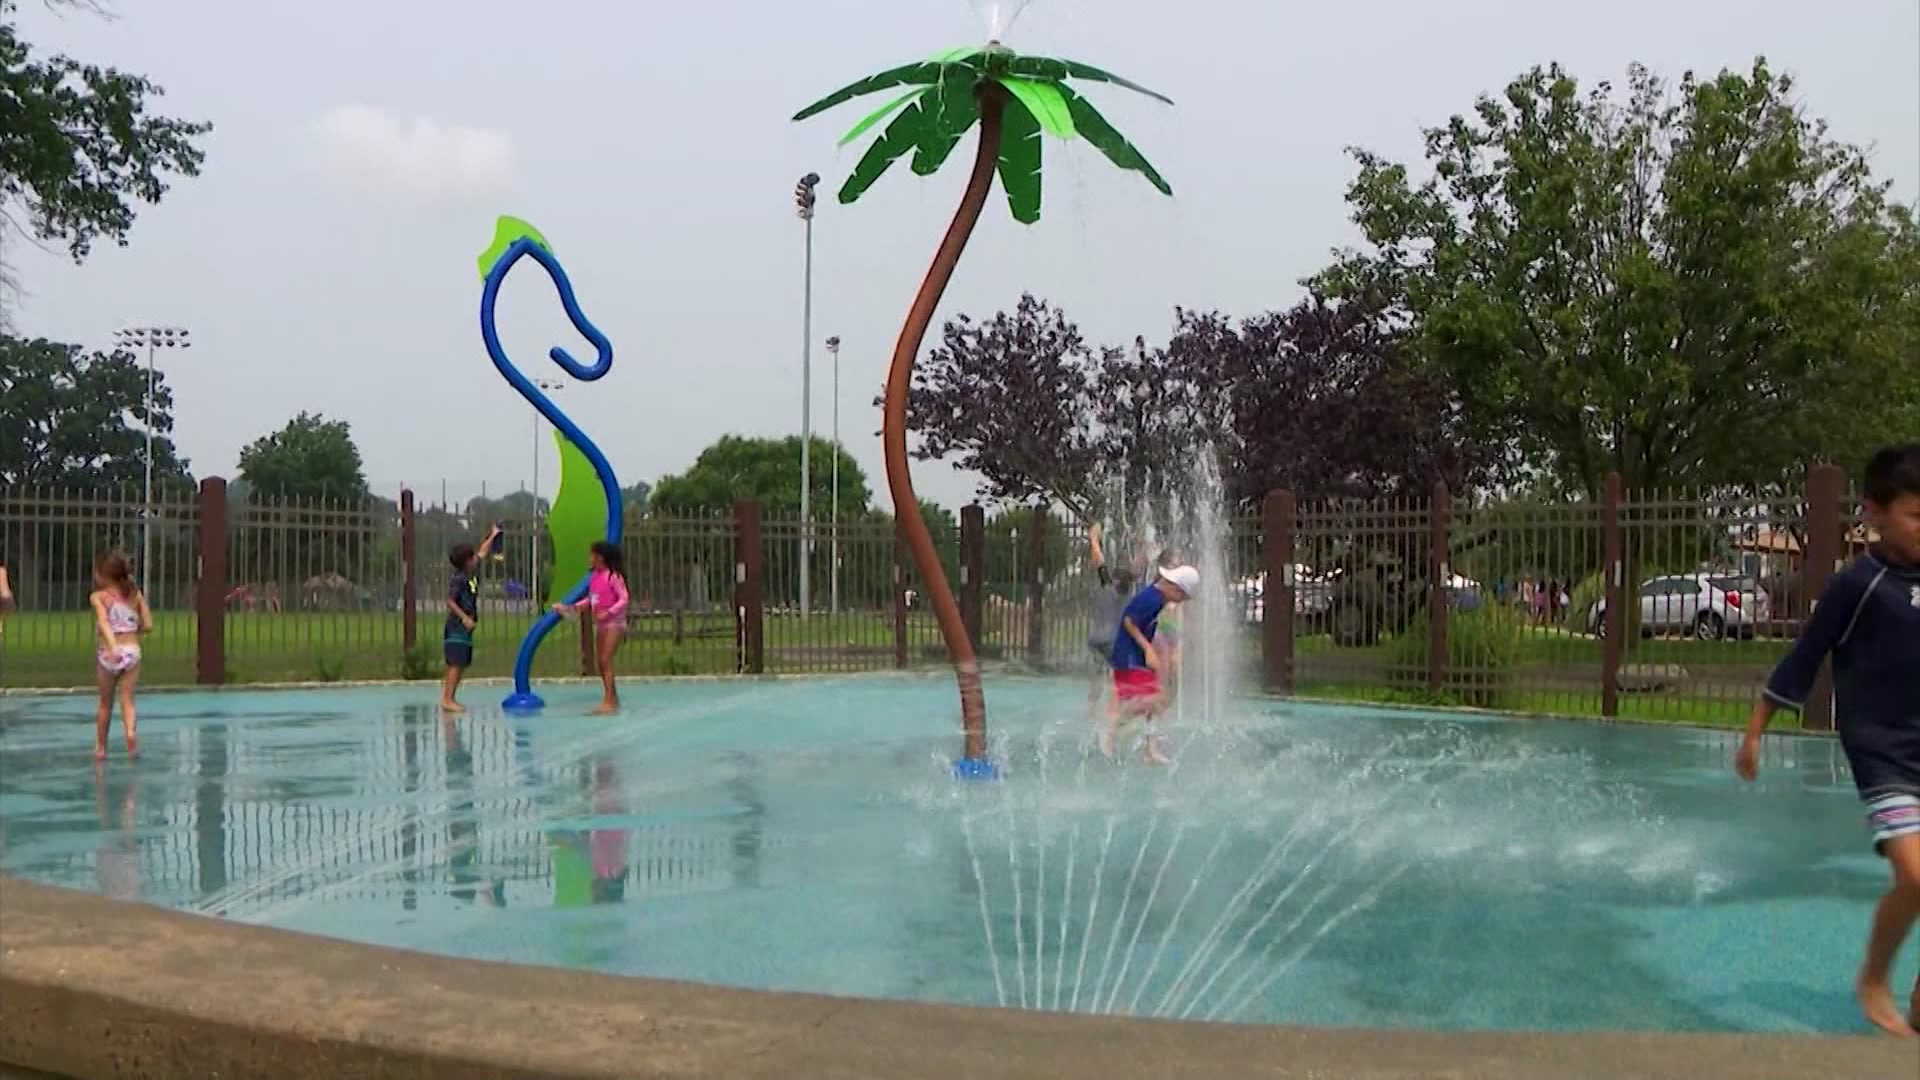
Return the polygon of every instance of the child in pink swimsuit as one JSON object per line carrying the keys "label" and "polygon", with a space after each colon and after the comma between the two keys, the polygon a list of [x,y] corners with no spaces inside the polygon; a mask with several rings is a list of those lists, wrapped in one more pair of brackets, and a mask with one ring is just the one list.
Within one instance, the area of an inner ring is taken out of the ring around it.
{"label": "child in pink swimsuit", "polygon": [[99,698],[96,713],[95,761],[103,761],[107,755],[107,737],[117,697],[129,757],[138,757],[138,747],[134,698],[142,656],[138,637],[152,629],[152,618],[146,598],[132,578],[127,557],[113,550],[97,558],[94,575],[97,588],[90,598],[96,629]]}
{"label": "child in pink swimsuit", "polygon": [[624,634],[629,595],[624,569],[622,553],[618,545],[602,541],[593,544],[591,550],[592,571],[586,596],[574,605],[555,604],[553,610],[558,614],[564,615],[590,610],[594,621],[596,653],[603,686],[603,703],[594,711],[597,716],[618,712],[619,704],[612,663],[613,657]]}

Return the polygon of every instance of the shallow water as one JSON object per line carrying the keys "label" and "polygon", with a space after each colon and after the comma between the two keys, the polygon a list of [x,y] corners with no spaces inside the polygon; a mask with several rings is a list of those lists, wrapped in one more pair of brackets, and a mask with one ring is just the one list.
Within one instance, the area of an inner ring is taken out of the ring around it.
{"label": "shallow water", "polygon": [[0,869],[39,880],[238,920],[455,955],[789,990],[1227,1020],[1460,1029],[1858,1030],[1848,990],[1871,904],[1883,882],[1836,746],[1822,740],[1773,739],[1761,784],[1745,787],[1731,777],[1732,736],[1670,729],[1526,722],[1233,701],[1207,730],[1172,730],[1176,767],[1115,766],[1087,753],[1084,687],[1064,682],[994,681],[989,692],[1004,783],[959,785],[948,767],[959,742],[949,679],[867,678],[789,683],[682,682],[629,687],[626,716],[590,719],[592,688],[559,688],[540,719],[505,718],[477,688],[475,714],[446,724],[420,689],[149,695],[142,704],[143,761],[90,762],[90,702],[77,698],[0,700]]}

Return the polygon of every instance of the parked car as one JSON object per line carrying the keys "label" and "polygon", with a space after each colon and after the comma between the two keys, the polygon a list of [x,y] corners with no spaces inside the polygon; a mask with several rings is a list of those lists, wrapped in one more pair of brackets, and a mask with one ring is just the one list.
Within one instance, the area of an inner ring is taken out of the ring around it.
{"label": "parked car", "polygon": [[[1759,627],[1771,619],[1771,602],[1759,582],[1745,575],[1710,572],[1652,577],[1641,584],[1638,595],[1641,636],[1683,634],[1702,640],[1720,640],[1728,636],[1751,638]],[[1590,633],[1605,636],[1605,598],[1594,604],[1588,618]]]}
{"label": "parked car", "polygon": [[[1297,567],[1293,606],[1296,620],[1315,623],[1325,618],[1333,604],[1333,577],[1312,574],[1304,567]],[[1266,575],[1262,574],[1242,580],[1232,590],[1240,600],[1246,623],[1256,625],[1263,622]]]}

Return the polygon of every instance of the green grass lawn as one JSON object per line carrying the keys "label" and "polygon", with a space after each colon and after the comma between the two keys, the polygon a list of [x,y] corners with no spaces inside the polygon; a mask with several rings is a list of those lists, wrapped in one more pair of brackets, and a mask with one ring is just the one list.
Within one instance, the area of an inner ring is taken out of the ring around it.
{"label": "green grass lawn", "polygon": [[[227,681],[234,684],[440,677],[442,617],[424,612],[418,617],[415,655],[408,661],[400,615],[384,612],[234,612],[225,619]],[[893,667],[895,631],[891,613],[845,613],[837,615],[768,615],[764,635],[768,669],[776,674]],[[92,625],[85,612],[9,614],[0,637],[0,687],[87,686],[94,678]],[[633,675],[727,675],[736,672],[735,622],[730,612],[649,616],[632,621],[618,661],[621,673]],[[156,611],[154,631],[143,640],[143,677],[151,685],[184,685],[196,682],[197,619],[191,611]],[[521,641],[533,619],[527,612],[483,612],[475,637],[473,676],[510,676]],[[575,675],[580,671],[578,626],[570,621],[557,626],[536,655],[533,671],[539,677]],[[930,616],[915,611],[908,621],[909,658],[917,663],[942,640]]]}
{"label": "green grass lawn", "polygon": [[[1515,666],[1494,688],[1475,690],[1453,685],[1435,695],[1424,689],[1423,673],[1391,670],[1392,639],[1367,649],[1340,648],[1325,635],[1299,637],[1294,644],[1300,693],[1362,703],[1487,706],[1521,712],[1600,717],[1599,675],[1603,644],[1595,639],[1551,629],[1528,631]],[[400,616],[390,612],[235,612],[226,616],[227,682],[260,683],[439,677],[444,668],[440,652],[441,617],[421,612],[413,658],[407,658]],[[1789,645],[1778,641],[1704,642],[1654,639],[1630,642],[1626,664],[1680,666],[1690,677],[1678,690],[1621,696],[1620,716],[1629,719],[1733,727],[1745,721],[1755,685]],[[892,669],[895,628],[890,611],[837,615],[769,614],[764,633],[768,671],[781,674]],[[94,678],[92,628],[85,613],[13,613],[0,636],[0,687],[88,685]],[[725,611],[698,615],[652,615],[633,623],[617,664],[625,675],[722,675],[736,672],[734,616]],[[151,684],[194,684],[197,620],[190,611],[161,611],[145,644],[145,679]],[[530,612],[487,612],[476,634],[474,676],[508,676],[531,617]],[[535,677],[549,678],[580,673],[577,625],[564,622],[536,655]],[[944,648],[931,613],[916,610],[908,622],[909,662],[917,666],[944,663]],[[1079,662],[1085,622],[1065,613],[1048,618],[1049,654],[1058,662]],[[989,622],[983,655],[989,660],[1025,660],[1025,628]],[[1259,670],[1258,628],[1249,627],[1237,657],[1250,677]],[[1455,685],[1474,664],[1472,656],[1450,655]]]}

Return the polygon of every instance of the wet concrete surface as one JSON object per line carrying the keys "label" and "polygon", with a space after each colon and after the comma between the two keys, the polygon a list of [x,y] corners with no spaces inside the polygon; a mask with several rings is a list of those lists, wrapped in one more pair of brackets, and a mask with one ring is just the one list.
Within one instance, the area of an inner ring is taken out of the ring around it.
{"label": "wet concrete surface", "polygon": [[1179,1023],[761,992],[446,958],[220,921],[0,877],[0,1064],[0,1080],[563,1080],[754,1078],[789,1080],[993,1078],[1100,1080],[1122,1077],[1306,1080],[1666,1080],[1913,1080],[1920,1077],[1920,1043],[1851,1036],[1461,1033]]}

